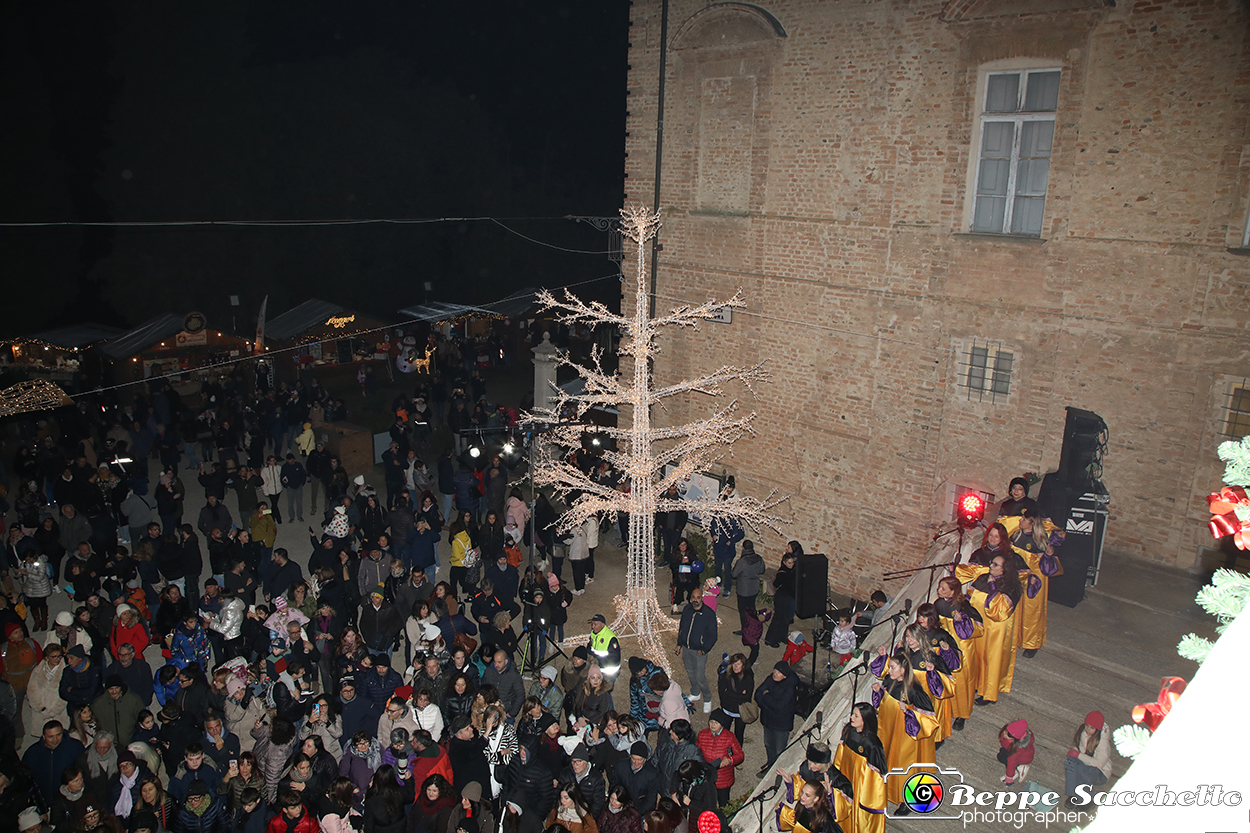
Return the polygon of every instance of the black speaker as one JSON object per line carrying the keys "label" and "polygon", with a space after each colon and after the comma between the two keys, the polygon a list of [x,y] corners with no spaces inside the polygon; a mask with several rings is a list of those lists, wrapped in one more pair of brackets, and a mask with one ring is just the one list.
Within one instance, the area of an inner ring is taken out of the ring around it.
{"label": "black speaker", "polygon": [[798,558],[795,568],[796,602],[796,619],[806,619],[826,613],[828,585],[828,558],[822,554],[805,554]]}
{"label": "black speaker", "polygon": [[1102,546],[1108,514],[1107,505],[1108,499],[1100,484],[1095,484],[1099,491],[1084,494],[1075,501],[1064,524],[1066,536],[1063,544],[1055,550],[1063,568],[1063,574],[1049,579],[1049,600],[1073,608],[1084,599],[1086,585],[1095,583],[1100,565]]}
{"label": "black speaker", "polygon": [[1104,420],[1093,412],[1067,406],[1065,425],[1058,474],[1064,486],[1078,494],[1088,492],[1093,483],[1102,477],[1102,458],[1107,440],[1107,426]]}

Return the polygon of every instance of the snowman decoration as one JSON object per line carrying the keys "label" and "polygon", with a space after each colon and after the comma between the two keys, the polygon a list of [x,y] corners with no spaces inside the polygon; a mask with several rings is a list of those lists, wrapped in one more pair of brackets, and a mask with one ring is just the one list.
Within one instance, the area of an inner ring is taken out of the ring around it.
{"label": "snowman decoration", "polygon": [[403,373],[410,373],[416,370],[419,354],[417,350],[416,339],[414,335],[406,335],[402,340],[399,346],[399,350],[396,360],[396,367]]}

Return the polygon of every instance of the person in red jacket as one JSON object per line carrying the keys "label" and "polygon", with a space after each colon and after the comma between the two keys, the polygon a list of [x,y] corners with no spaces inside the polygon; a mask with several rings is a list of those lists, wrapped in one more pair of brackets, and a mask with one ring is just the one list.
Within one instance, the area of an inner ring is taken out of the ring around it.
{"label": "person in red jacket", "polygon": [[150,641],[146,627],[135,608],[124,603],[117,606],[117,619],[113,627],[110,642],[111,653],[115,659],[119,659],[119,649],[121,645],[129,643],[134,647],[136,656],[142,657],[143,653]]}
{"label": "person in red jacket", "polygon": [[723,806],[729,803],[731,788],[735,781],[735,767],[743,763],[745,757],[744,752],[735,735],[726,729],[731,725],[731,720],[722,709],[718,708],[710,713],[708,728],[701,730],[696,739],[696,744],[710,766],[717,767],[716,783],[718,803]]}
{"label": "person in red jacket", "polygon": [[425,780],[432,775],[440,775],[450,782],[454,778],[448,754],[440,745],[435,742],[429,732],[423,729],[419,729],[412,733],[410,741],[414,755],[410,760],[411,777],[418,800]]}
{"label": "person in red jacket", "polygon": [[320,833],[321,828],[317,819],[303,804],[298,793],[288,789],[279,796],[280,812],[271,819],[266,829],[266,833]]}
{"label": "person in red jacket", "polygon": [[1006,785],[1011,785],[1026,778],[1035,754],[1034,738],[1026,720],[1020,719],[1007,724],[1000,731],[1000,749],[996,758],[1006,766],[1006,774],[999,779]]}

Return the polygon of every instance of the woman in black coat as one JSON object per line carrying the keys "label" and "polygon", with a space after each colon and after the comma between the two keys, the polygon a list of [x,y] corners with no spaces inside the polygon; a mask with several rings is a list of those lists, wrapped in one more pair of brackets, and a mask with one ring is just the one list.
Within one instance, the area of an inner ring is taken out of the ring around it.
{"label": "woman in black coat", "polygon": [[787,641],[787,634],[795,615],[796,591],[794,567],[798,557],[803,556],[803,550],[798,541],[790,541],[787,545],[782,557],[782,563],[773,580],[774,598],[774,615],[765,637],[766,644],[774,648],[779,647],[781,642]]}
{"label": "woman in black coat", "polygon": [[740,715],[742,705],[752,701],[755,688],[754,675],[746,656],[740,652],[730,656],[726,669],[719,676],[718,689],[720,708],[732,718],[733,731],[741,746],[743,740],[745,724]]}
{"label": "woman in black coat", "polygon": [[503,522],[499,513],[494,510],[489,510],[486,516],[485,522],[478,531],[475,541],[481,550],[481,556],[484,564],[493,565],[499,557],[503,555],[506,539]]}

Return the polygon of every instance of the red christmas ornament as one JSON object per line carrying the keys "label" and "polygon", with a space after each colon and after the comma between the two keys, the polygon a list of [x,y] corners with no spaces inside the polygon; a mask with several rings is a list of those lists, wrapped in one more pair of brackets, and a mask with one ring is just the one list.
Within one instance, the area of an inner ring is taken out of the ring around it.
{"label": "red christmas ornament", "polygon": [[1179,677],[1166,677],[1161,680],[1160,693],[1155,703],[1136,705],[1131,712],[1134,722],[1144,725],[1153,733],[1158,727],[1182,694],[1186,686],[1186,681]]}
{"label": "red christmas ornament", "polygon": [[1250,507],[1250,498],[1243,487],[1237,486],[1225,486],[1218,492],[1208,494],[1209,509],[1213,516],[1208,525],[1214,538],[1219,538],[1233,534],[1235,546],[1243,550],[1250,549],[1250,524],[1240,520],[1235,511],[1238,506]]}

